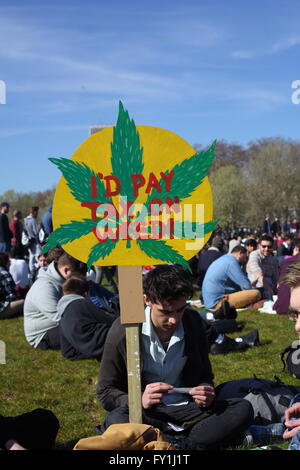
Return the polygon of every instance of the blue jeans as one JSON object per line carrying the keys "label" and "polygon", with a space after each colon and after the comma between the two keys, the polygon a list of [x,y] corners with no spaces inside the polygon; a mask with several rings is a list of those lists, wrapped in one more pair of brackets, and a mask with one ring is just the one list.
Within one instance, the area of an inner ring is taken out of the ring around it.
{"label": "blue jeans", "polygon": [[[300,430],[299,430],[296,435],[292,437],[289,446],[289,450],[300,450]],[[291,401],[289,406],[291,407],[293,404],[300,401],[300,393],[297,393]]]}
{"label": "blue jeans", "polygon": [[290,442],[289,446],[289,450],[300,450],[300,429],[295,436],[293,436]]}

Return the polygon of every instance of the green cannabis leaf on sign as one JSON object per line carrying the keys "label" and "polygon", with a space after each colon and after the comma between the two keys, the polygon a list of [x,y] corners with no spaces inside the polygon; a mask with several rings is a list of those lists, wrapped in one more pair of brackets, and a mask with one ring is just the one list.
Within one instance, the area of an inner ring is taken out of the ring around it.
{"label": "green cannabis leaf on sign", "polygon": [[[142,175],[144,167],[143,158],[143,149],[140,143],[140,137],[134,122],[120,101],[117,123],[113,130],[113,140],[111,144],[111,163],[112,171],[111,178],[116,178],[120,185],[120,197],[124,196],[133,203],[136,199],[131,178],[132,175]],[[159,192],[155,186],[152,187],[145,205],[148,210],[151,206],[151,201],[157,198],[163,201],[169,198],[179,201],[189,197],[199,186],[207,175],[214,158],[215,141],[208,150],[195,154],[167,171],[165,175],[173,173],[171,189],[167,192],[167,188]],[[49,160],[56,165],[61,172],[74,199],[86,206],[106,204],[113,204],[111,197],[106,193],[107,189],[103,181],[94,170],[88,167],[85,163],[63,158],[50,158]],[[67,224],[63,224],[51,233],[43,249],[43,253],[58,245],[64,245],[86,236],[92,232],[96,235],[97,224],[103,219],[95,214],[91,219],[84,219],[80,221],[72,220]],[[167,262],[180,264],[189,269],[189,264],[177,250],[170,246],[163,240],[149,238],[135,240],[141,251],[151,258]],[[88,269],[94,264],[108,256],[115,248],[119,240],[108,237],[104,240],[99,240],[91,249],[87,260]],[[200,229],[204,235],[213,231],[218,221],[210,221],[201,225],[192,221],[191,226],[193,230]],[[161,188],[165,187],[160,179],[159,184]],[[127,214],[127,221],[131,220]]]}

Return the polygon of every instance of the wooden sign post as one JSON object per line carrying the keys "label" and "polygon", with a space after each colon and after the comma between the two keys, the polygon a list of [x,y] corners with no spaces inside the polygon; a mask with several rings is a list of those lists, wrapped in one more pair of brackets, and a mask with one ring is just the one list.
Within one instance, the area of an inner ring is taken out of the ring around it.
{"label": "wooden sign post", "polygon": [[130,267],[118,266],[118,276],[120,299],[120,307],[121,323],[125,323],[126,333],[127,367],[128,375],[129,418],[131,423],[142,423],[141,386],[140,361],[140,324],[145,321],[144,305],[143,300],[142,277],[142,270],[140,266],[132,266]]}
{"label": "wooden sign post", "polygon": [[145,321],[142,284],[142,265],[177,263],[189,268],[188,260],[198,253],[210,237],[218,221],[212,221],[212,194],[207,174],[214,157],[214,143],[205,151],[198,153],[183,139],[167,130],[149,126],[136,126],[120,102],[116,127],[106,128],[85,140],[70,159],[50,158],[63,174],[56,189],[52,213],[54,229],[43,249],[44,252],[61,244],[67,253],[91,266],[118,266],[121,320],[126,329],[129,406],[130,422],[142,423],[140,352],[140,324]]}

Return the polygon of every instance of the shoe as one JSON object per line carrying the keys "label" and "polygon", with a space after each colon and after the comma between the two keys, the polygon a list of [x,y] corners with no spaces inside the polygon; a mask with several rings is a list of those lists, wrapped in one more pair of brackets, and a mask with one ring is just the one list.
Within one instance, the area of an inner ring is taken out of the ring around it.
{"label": "shoe", "polygon": [[213,343],[210,348],[210,353],[213,354],[224,354],[232,352],[240,352],[246,350],[249,346],[246,342],[242,341],[238,342],[233,339],[226,336],[224,336],[224,339],[222,343]]}
{"label": "shoe", "polygon": [[251,347],[256,346],[259,344],[259,333],[257,329],[254,329],[249,333],[245,335],[240,337],[244,343]]}
{"label": "shoe", "polygon": [[180,434],[176,435],[164,434],[164,436],[167,441],[174,446],[176,450],[202,450],[202,446],[191,439],[190,438]]}
{"label": "shoe", "polygon": [[278,442],[283,441],[283,435],[285,428],[284,423],[274,423],[265,426],[255,425],[251,425],[248,430],[252,436],[254,444],[259,444],[263,445],[270,444]]}
{"label": "shoe", "polygon": [[239,326],[236,321],[237,320],[229,319],[225,319],[221,320],[217,320],[213,321],[213,326],[214,328],[217,332],[219,334],[233,333],[239,331],[240,331]]}
{"label": "shoe", "polygon": [[221,307],[217,310],[212,312],[216,320],[227,319],[236,319],[237,317],[237,312],[235,308],[236,307],[230,306],[229,302],[225,300],[224,302],[223,300]]}

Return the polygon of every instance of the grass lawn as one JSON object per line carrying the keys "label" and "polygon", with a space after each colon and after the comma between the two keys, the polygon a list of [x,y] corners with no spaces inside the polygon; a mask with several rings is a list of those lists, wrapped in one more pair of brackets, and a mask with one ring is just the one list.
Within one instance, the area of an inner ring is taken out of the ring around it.
{"label": "grass lawn", "polygon": [[[23,318],[9,319],[0,321],[0,339],[6,343],[6,364],[0,364],[1,383],[0,388],[0,399],[2,404],[0,413],[7,416],[20,414],[38,407],[44,407],[52,410],[60,421],[60,429],[57,440],[57,449],[71,449],[80,438],[95,435],[94,426],[102,422],[105,414],[96,401],[95,391],[99,368],[99,364],[96,360],[74,361],[68,361],[61,356],[60,352],[36,350],[30,346],[25,339],[23,331]],[[238,313],[238,321],[245,322],[244,328],[241,334],[245,334],[255,328],[259,330],[261,345],[241,353],[211,356],[211,360],[215,376],[216,385],[228,380],[250,377],[254,374],[262,378],[273,379],[275,374],[286,383],[300,385],[299,381],[282,372],[282,363],[280,359],[280,352],[294,340],[298,338],[294,331],[294,323],[286,317],[275,315],[257,313],[253,310],[245,310]],[[236,333],[229,336],[234,337],[240,335]]]}

